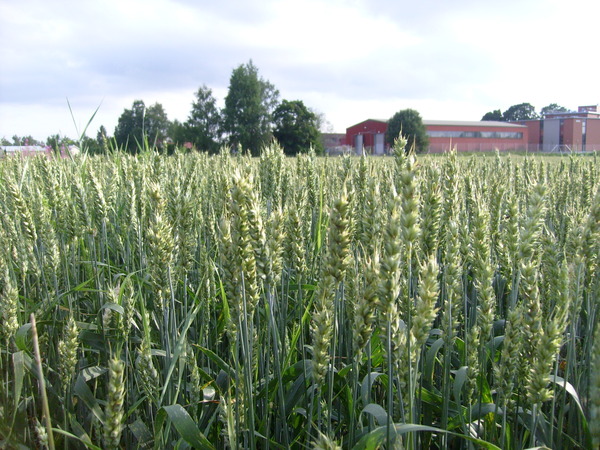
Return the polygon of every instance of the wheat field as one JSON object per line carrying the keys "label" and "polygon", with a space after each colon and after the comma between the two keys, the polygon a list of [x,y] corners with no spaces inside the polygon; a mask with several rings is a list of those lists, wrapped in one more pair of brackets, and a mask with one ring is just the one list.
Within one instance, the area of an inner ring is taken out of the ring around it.
{"label": "wheat field", "polygon": [[451,153],[433,158],[405,154],[406,141],[398,140],[392,158],[318,158],[312,153],[288,159],[276,145],[265,149],[260,158],[195,153],[81,156],[70,159],[10,158],[0,160],[0,375],[0,448],[356,449],[597,448],[600,443],[600,165],[596,155],[554,157],[493,155],[465,157]]}

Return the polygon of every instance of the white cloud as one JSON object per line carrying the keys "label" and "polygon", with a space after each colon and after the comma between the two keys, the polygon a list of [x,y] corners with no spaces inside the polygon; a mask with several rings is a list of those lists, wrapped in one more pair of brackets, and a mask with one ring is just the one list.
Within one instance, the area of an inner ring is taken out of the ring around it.
{"label": "white cloud", "polygon": [[595,0],[572,0],[569,4],[555,0],[507,0],[500,2],[423,0],[419,2],[391,0],[269,0],[257,3],[240,0],[91,0],[87,2],[31,0],[0,3],[0,136],[31,134],[39,139],[58,132],[75,136],[65,98],[69,98],[84,124],[99,104],[103,103],[91,128],[91,136],[103,123],[111,133],[121,112],[136,99],[143,99],[146,104],[162,103],[171,119],[185,120],[197,88],[203,84],[211,87],[222,105],[232,69],[252,58],[261,75],[279,88],[282,98],[303,100],[306,105],[324,113],[338,131],[367,117],[385,118],[406,107],[418,109],[425,118],[478,119],[487,111],[527,101],[539,108],[554,101],[571,108],[600,101],[596,78],[600,64],[595,56],[596,22],[600,8]]}

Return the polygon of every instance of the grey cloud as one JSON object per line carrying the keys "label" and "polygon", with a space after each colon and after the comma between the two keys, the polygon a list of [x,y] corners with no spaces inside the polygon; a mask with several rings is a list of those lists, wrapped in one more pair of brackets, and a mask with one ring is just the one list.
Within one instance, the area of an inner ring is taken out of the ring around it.
{"label": "grey cloud", "polygon": [[[366,33],[363,41],[371,43],[367,51],[352,53],[345,59],[332,57],[330,62],[319,47],[314,49],[317,58],[311,58],[311,50],[302,45],[306,36],[291,27],[298,36],[278,41],[278,36],[260,35],[274,23],[278,0],[251,2],[244,0],[173,0],[169,2],[148,2],[143,5],[158,5],[156,10],[126,10],[127,1],[89,2],[21,0],[11,4],[5,2],[0,11],[19,11],[21,15],[0,15],[0,56],[4,69],[0,71],[0,103],[58,105],[63,109],[66,97],[88,101],[93,111],[101,98],[107,99],[102,110],[113,108],[109,101],[134,97],[167,104],[169,92],[190,92],[189,104],[193,101],[192,94],[202,83],[222,93],[227,89],[232,69],[252,58],[261,74],[279,89],[283,99],[314,98],[316,92],[339,100],[384,101],[397,98],[421,100],[453,101],[470,97],[486,98],[494,105],[499,101],[480,85],[513,82],[520,74],[507,74],[505,55],[511,52],[501,32],[490,28],[489,35],[479,36],[467,29],[456,39],[456,22],[468,28],[471,20],[494,24],[499,17],[505,24],[514,22],[515,15],[526,14],[542,4],[541,0],[507,0],[501,4],[472,0],[440,1],[356,0],[329,0],[339,5],[359,8],[368,23],[375,23],[372,17],[385,18],[386,30],[392,36],[372,35],[380,30],[345,29],[330,18],[337,40],[325,48],[344,49],[344,33]],[[311,30],[307,23],[307,33],[325,41],[333,35],[330,29]],[[405,32],[417,38],[403,46],[394,41]],[[508,53],[498,54],[499,44],[505,45]],[[293,21],[293,16],[278,19]],[[291,48],[280,43],[289,41]]]}
{"label": "grey cloud", "polygon": [[459,17],[466,14],[477,17],[481,20],[490,20],[502,17],[512,17],[516,18],[537,11],[539,13],[540,8],[547,7],[547,2],[540,0],[504,0],[500,2],[487,2],[479,0],[455,0],[451,1],[441,0],[422,0],[418,1],[398,0],[363,0],[362,5],[369,13],[386,17],[401,25],[403,28],[425,32],[434,31],[437,27],[444,26],[454,17]]}
{"label": "grey cloud", "polygon": [[223,0],[219,1],[209,0],[175,0],[175,2],[189,7],[194,10],[213,14],[222,17],[226,17],[231,21],[246,24],[244,25],[253,24],[257,25],[263,23],[267,20],[272,17],[272,5],[276,2],[273,0],[262,0],[259,2],[254,2],[246,0]]}
{"label": "grey cloud", "polygon": [[299,64],[290,63],[278,68],[276,84],[283,90],[283,86],[296,91],[311,91],[336,92],[342,97],[357,100],[372,100],[387,99],[391,97],[414,98],[432,98],[443,100],[469,91],[476,82],[493,76],[496,64],[489,56],[469,48],[455,48],[451,45],[445,46],[427,41],[418,46],[393,53],[385,46],[367,55],[337,65]]}
{"label": "grey cloud", "polygon": [[[28,64],[12,61],[11,70],[0,71],[1,96],[4,102],[52,102],[64,99],[65,95],[89,94],[98,89],[107,91],[98,93],[118,95],[138,90],[164,89],[185,86],[194,87],[202,83],[213,84],[227,76],[230,69],[226,68],[236,58],[234,45],[226,41],[219,45],[218,39],[211,41],[199,32],[173,29],[150,30],[141,35],[128,33],[120,23],[87,21],[83,18],[63,31],[67,37],[59,43],[38,41],[28,50],[29,54],[23,58]],[[4,50],[3,55],[10,51]]]}

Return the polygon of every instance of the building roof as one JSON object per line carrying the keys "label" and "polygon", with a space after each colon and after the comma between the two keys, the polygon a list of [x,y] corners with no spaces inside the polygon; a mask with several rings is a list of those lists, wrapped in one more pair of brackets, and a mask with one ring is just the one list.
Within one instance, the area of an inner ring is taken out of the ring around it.
{"label": "building roof", "polygon": [[0,150],[1,150],[8,153],[23,152],[41,152],[45,151],[49,148],[48,147],[40,146],[35,145],[35,146],[30,145],[22,146],[17,146],[11,145],[9,146],[0,146]]}
{"label": "building roof", "polygon": [[549,112],[544,114],[544,119],[557,119],[582,118],[595,119],[600,118],[600,113],[593,111],[586,111],[576,112],[571,111],[567,112]]}
{"label": "building roof", "polygon": [[357,123],[352,125],[349,127],[347,128],[351,128],[353,127],[364,123],[370,121],[385,123],[386,123],[390,120],[386,119],[377,119],[369,118]]}
{"label": "building roof", "polygon": [[[423,120],[423,124],[426,126],[446,126],[469,127],[482,127],[505,128],[514,128],[525,127],[527,126],[515,123],[499,121],[468,121],[446,120]],[[384,119],[376,119],[370,118],[362,121],[347,128],[352,128],[366,122],[371,121],[383,123],[386,123],[390,120]]]}
{"label": "building roof", "polygon": [[445,120],[423,120],[424,126],[447,126],[468,127],[466,126],[475,127],[483,127],[506,128],[513,128],[526,127],[525,125],[521,125],[514,123],[505,122],[499,121],[467,121]]}

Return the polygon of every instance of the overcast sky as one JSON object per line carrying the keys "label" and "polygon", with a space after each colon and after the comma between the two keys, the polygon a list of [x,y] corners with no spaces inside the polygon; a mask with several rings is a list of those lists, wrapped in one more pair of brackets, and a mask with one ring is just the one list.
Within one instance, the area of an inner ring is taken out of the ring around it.
{"label": "overcast sky", "polygon": [[208,85],[222,107],[232,69],[252,59],[261,76],[277,86],[281,99],[302,100],[307,106],[324,114],[336,133],[367,118],[386,119],[405,107],[417,109],[424,119],[478,120],[488,111],[528,101],[538,110],[552,102],[571,108],[600,102],[600,60],[598,53],[600,2],[596,0],[201,0],[6,0],[0,1],[0,137],[30,135],[44,141],[51,133],[77,137],[67,102],[68,98],[80,132],[98,106],[99,110],[87,133],[94,138],[101,124],[112,134],[120,114],[138,98],[148,105],[162,103],[170,120],[186,121],[198,86]]}

